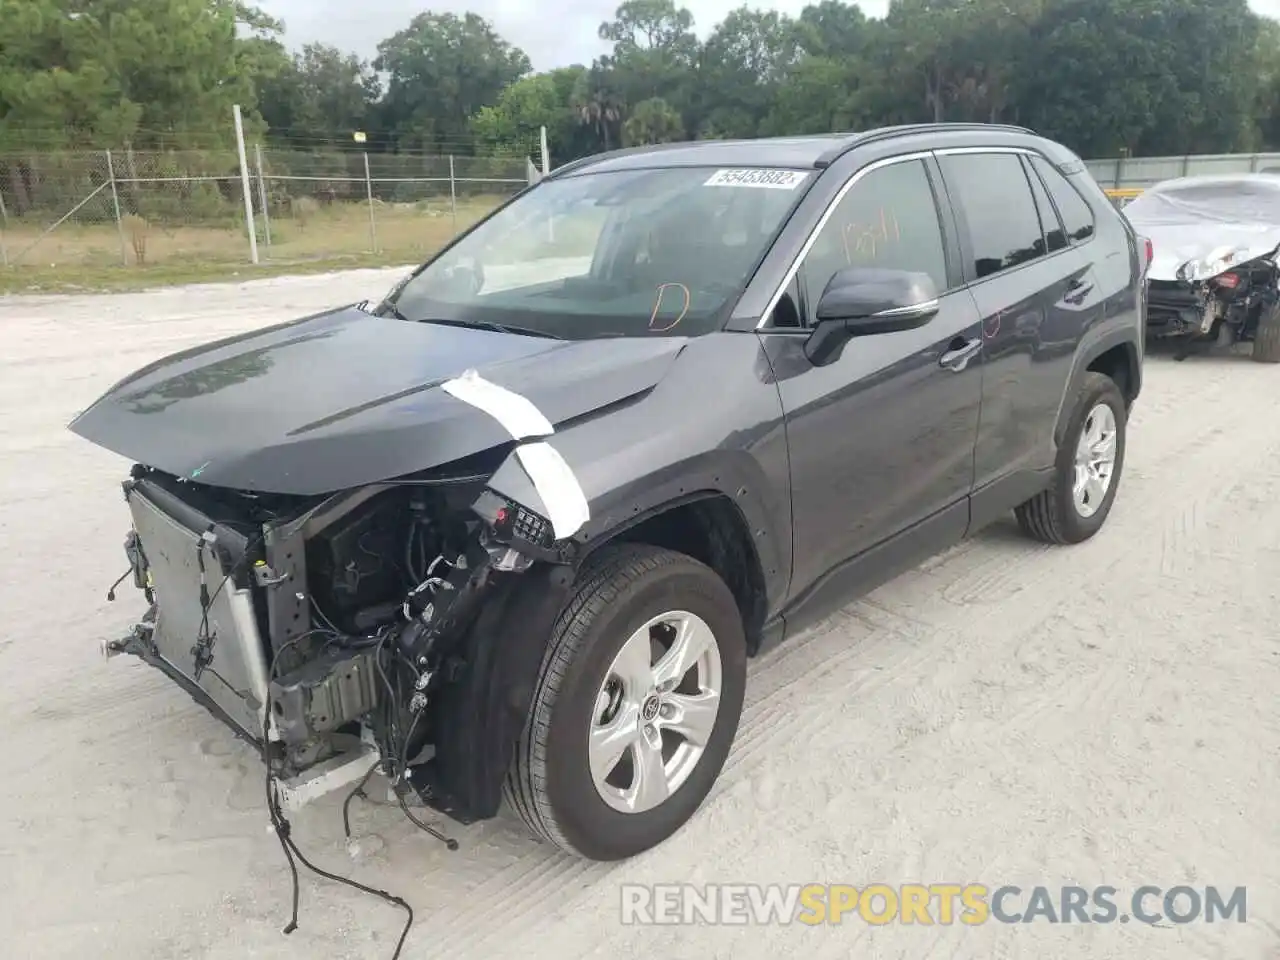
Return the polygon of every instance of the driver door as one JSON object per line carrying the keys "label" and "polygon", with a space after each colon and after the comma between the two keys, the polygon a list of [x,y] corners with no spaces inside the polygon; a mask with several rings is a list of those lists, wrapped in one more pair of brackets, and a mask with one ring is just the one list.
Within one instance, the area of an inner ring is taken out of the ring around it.
{"label": "driver door", "polygon": [[[974,455],[982,391],[982,325],[974,299],[960,283],[949,210],[938,203],[937,178],[919,158],[892,161],[860,174],[820,228],[790,290],[777,308],[794,325],[797,311],[803,330],[778,326],[776,337],[764,337],[775,366],[786,420],[792,479],[794,558],[791,595],[795,598],[837,567],[859,580],[853,558],[864,557],[880,568],[896,547],[934,549],[963,537],[968,527],[968,499],[974,483]],[[803,343],[823,290],[834,273],[851,265],[921,271],[931,276],[941,296],[939,313],[918,329],[855,337],[833,363],[815,367],[804,358]],[[848,584],[846,577],[832,577],[833,585]]]}

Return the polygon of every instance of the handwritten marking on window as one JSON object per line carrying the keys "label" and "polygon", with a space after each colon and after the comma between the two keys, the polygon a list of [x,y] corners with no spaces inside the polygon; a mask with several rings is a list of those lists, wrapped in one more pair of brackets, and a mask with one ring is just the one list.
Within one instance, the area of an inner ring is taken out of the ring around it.
{"label": "handwritten marking on window", "polygon": [[[691,292],[687,286],[678,282],[667,282],[659,285],[648,327],[651,332],[668,332],[681,322],[689,310],[691,303]],[[664,297],[669,288],[677,288],[683,293],[683,304],[676,318],[665,326],[655,326]]]}
{"label": "handwritten marking on window", "polygon": [[853,265],[856,257],[860,259],[875,259],[882,245],[901,242],[901,229],[895,214],[881,206],[875,222],[852,221],[842,228],[842,238],[847,264]]}

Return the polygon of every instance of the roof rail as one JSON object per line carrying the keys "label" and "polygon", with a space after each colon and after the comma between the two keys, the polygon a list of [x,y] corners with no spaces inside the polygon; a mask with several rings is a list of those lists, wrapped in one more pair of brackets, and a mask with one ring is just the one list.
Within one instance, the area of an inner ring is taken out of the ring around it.
{"label": "roof rail", "polygon": [[852,134],[850,138],[822,155],[815,162],[815,166],[821,168],[827,166],[857,147],[910,134],[927,133],[995,131],[1028,135],[1035,135],[1034,131],[1024,127],[1014,125],[964,122],[939,122],[899,125],[874,129],[861,134]]}
{"label": "roof rail", "polygon": [[576,159],[553,169],[549,172],[544,174],[540,179],[550,179],[583,168],[601,160],[611,154],[606,152],[590,155]]}
{"label": "roof rail", "polygon": [[[577,171],[604,160],[620,157],[646,154],[686,148],[699,141],[676,141],[676,142],[653,144],[642,144],[605,151],[575,160],[553,170],[548,176],[553,177],[566,173]],[[749,142],[748,140],[737,139],[718,141],[705,141],[709,143],[736,143]]]}

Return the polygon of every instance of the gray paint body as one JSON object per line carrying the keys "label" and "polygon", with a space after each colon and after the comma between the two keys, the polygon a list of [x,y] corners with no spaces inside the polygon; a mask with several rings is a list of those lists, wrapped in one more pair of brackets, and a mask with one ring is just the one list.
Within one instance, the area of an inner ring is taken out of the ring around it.
{"label": "gray paint body", "polygon": [[[1092,239],[980,281],[966,274],[964,216],[940,198],[954,282],[935,318],[919,329],[854,339],[829,366],[813,367],[802,352],[806,331],[768,328],[763,322],[810,235],[845,183],[869,165],[909,154],[925,159],[937,186],[940,170],[930,152],[978,147],[1039,152],[1055,164],[1079,164],[1064,148],[1024,132],[956,127],[872,135],[841,154],[850,138],[802,138],[781,142],[715,143],[619,153],[559,170],[549,179],[632,165],[786,166],[819,171],[720,331],[690,339],[665,337],[564,342],[389,320],[346,309],[190,352],[150,367],[114,388],[71,425],[77,434],[145,463],[210,484],[297,493],[326,492],[429,470],[507,440],[496,422],[439,391],[439,384],[469,368],[531,399],[558,428],[552,442],[575,472],[590,504],[591,520],[575,537],[590,546],[665,504],[712,492],[738,504],[760,563],[767,599],[765,638],[774,640],[923,556],[953,543],[1046,486],[1074,389],[1093,358],[1117,346],[1129,357],[1129,400],[1139,392],[1144,284],[1134,234],[1088,176],[1071,176],[1094,210],[1098,231]],[[544,507],[527,475],[512,456],[492,476],[491,488],[535,510]],[[971,361],[957,368],[940,365],[942,354],[975,337],[983,343]]]}

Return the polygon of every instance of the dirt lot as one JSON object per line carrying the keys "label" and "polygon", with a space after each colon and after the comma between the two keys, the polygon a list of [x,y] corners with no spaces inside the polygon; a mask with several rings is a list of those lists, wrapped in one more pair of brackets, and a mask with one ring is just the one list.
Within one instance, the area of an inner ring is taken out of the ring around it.
{"label": "dirt lot", "polygon": [[[1132,423],[1124,484],[1107,530],[1078,549],[1041,549],[1001,526],[889,585],[753,667],[742,730],[717,792],[694,822],[664,848],[621,866],[587,865],[546,852],[505,821],[456,832],[463,850],[450,854],[386,807],[356,805],[357,853],[345,849],[336,801],[295,817],[295,839],[316,862],[408,898],[418,913],[406,958],[729,958],[1078,958],[1280,958],[1280,628],[1275,627],[1280,585],[1280,369],[1234,359],[1153,360]],[[389,958],[402,921],[397,911],[356,893],[303,876],[301,929],[282,938],[289,905],[288,873],[264,809],[261,769],[254,756],[159,674],[131,660],[99,661],[98,638],[119,633],[142,609],[131,589],[113,606],[102,597],[121,570],[127,515],[117,486],[128,465],[67,433],[64,424],[119,377],[156,357],[218,336],[386,290],[395,275],[373,272],[110,297],[0,300],[0,719],[6,763],[0,783],[0,953],[13,958]],[[1126,895],[1141,885],[1248,886],[1248,922],[1185,925],[869,926],[854,918],[837,927],[622,927],[619,883],[720,882],[1111,884]]]}

